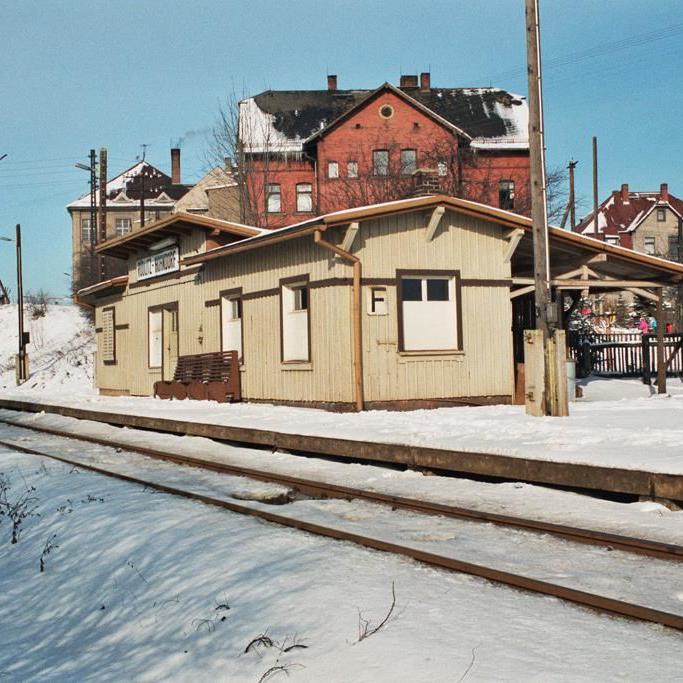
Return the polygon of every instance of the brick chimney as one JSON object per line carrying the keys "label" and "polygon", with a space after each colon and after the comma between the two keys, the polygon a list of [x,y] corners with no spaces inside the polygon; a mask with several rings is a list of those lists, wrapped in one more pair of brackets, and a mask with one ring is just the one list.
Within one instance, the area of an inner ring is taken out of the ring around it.
{"label": "brick chimney", "polygon": [[181,183],[180,148],[171,148],[171,174],[172,184],[176,185]]}
{"label": "brick chimney", "polygon": [[620,190],[621,199],[622,203],[627,204],[629,203],[629,188],[627,183],[625,183],[621,185],[621,192]]}
{"label": "brick chimney", "polygon": [[422,72],[420,75],[420,90],[423,92],[429,92],[431,88],[430,79],[430,72]]}
{"label": "brick chimney", "polygon": [[328,75],[327,78],[327,88],[328,92],[333,92],[337,91],[337,76],[336,74],[334,75]]}
{"label": "brick chimney", "polygon": [[414,88],[418,87],[418,79],[417,75],[400,75],[400,88]]}
{"label": "brick chimney", "polygon": [[669,202],[669,198],[668,185],[667,183],[662,183],[660,186],[660,191],[659,198],[661,202]]}
{"label": "brick chimney", "polygon": [[437,169],[419,168],[414,171],[412,176],[413,182],[413,190],[410,196],[415,197],[433,195],[441,193],[441,189]]}

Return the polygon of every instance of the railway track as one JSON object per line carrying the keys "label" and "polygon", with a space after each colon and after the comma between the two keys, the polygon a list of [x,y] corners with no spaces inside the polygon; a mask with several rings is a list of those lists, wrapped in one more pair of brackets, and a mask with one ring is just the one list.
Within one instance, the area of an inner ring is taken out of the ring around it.
{"label": "railway track", "polygon": [[[230,498],[213,496],[157,481],[150,477],[134,476],[102,466],[11,441],[0,440],[0,445],[25,453],[46,457],[84,469],[204,503],[333,539],[351,542],[370,549],[401,555],[432,566],[473,575],[506,585],[555,597],[604,612],[656,623],[683,631],[683,613],[671,612],[547,581],[534,577],[466,561],[403,544],[272,511],[263,506],[240,502]],[[200,459],[166,451],[135,446],[123,442],[86,436],[76,436],[69,432],[43,427],[29,427],[1,418],[0,423],[19,429],[122,450],[169,462],[280,485],[300,492],[305,495],[321,498],[338,498],[360,500],[405,511],[490,524],[555,536],[569,542],[604,546],[610,549],[677,562],[683,560],[683,547],[659,542],[503,515],[386,494]]]}

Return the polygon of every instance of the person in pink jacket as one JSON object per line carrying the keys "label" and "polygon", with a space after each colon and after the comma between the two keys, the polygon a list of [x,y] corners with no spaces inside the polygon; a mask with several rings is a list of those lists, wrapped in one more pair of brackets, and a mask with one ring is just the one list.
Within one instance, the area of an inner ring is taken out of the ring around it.
{"label": "person in pink jacket", "polygon": [[638,329],[640,330],[642,334],[648,334],[649,332],[649,325],[646,319],[642,317],[641,317],[638,325]]}

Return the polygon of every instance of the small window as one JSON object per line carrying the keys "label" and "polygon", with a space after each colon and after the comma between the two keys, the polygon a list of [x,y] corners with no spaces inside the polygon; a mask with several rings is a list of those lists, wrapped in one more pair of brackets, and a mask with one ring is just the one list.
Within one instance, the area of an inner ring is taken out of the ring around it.
{"label": "small window", "polygon": [[499,207],[503,209],[510,210],[514,209],[515,189],[515,185],[513,181],[509,180],[501,180],[499,183]]}
{"label": "small window", "polygon": [[394,114],[394,110],[391,105],[385,104],[380,107],[379,112],[380,117],[386,119],[390,119]]}
{"label": "small window", "polygon": [[131,218],[115,218],[115,228],[117,236],[123,236],[129,233],[131,229]]}
{"label": "small window", "polygon": [[161,309],[149,310],[148,315],[148,342],[149,368],[161,368],[162,364],[162,345],[163,313]]}
{"label": "small window", "polygon": [[385,287],[370,287],[368,291],[368,315],[381,315],[383,316],[388,314],[387,295],[387,291]]}
{"label": "small window", "polygon": [[281,285],[281,345],[283,362],[309,362],[310,354],[308,334],[309,316],[309,297],[308,286],[306,282],[286,284]]}
{"label": "small window", "polygon": [[268,213],[281,213],[281,188],[279,184],[268,184],[266,187],[266,204]]}
{"label": "small window", "polygon": [[115,328],[115,312],[114,308],[105,308],[102,312],[102,342],[101,346],[102,360],[105,363],[114,363],[116,359]]}
{"label": "small window", "polygon": [[328,178],[339,178],[339,166],[338,162],[334,161],[328,161]]}
{"label": "small window", "polygon": [[307,183],[302,183],[296,185],[297,208],[297,212],[313,212],[312,195],[312,185]]}
{"label": "small window", "polygon": [[403,277],[400,282],[401,342],[400,351],[454,351],[460,348],[458,317],[455,276],[429,276],[420,277]]}
{"label": "small window", "polygon": [[668,240],[669,244],[669,258],[673,260],[678,261],[680,256],[679,239],[677,236],[671,235]]}
{"label": "small window", "polygon": [[657,221],[660,222],[665,222],[666,220],[666,209],[662,208],[658,208],[660,209],[657,209]]}
{"label": "small window", "polygon": [[606,235],[605,238],[606,243],[612,245],[616,245],[618,246],[620,241],[618,236],[612,235]]}
{"label": "small window", "polygon": [[644,237],[644,253],[650,255],[654,255],[656,250],[655,239],[654,237]]}
{"label": "small window", "polygon": [[305,286],[293,287],[294,297],[294,311],[304,311],[308,309],[308,288]]}
{"label": "small window", "polygon": [[389,154],[388,150],[373,150],[373,174],[376,176],[387,176],[389,171]]}
{"label": "small window", "polygon": [[358,178],[358,161],[352,160],[347,162],[347,176],[350,178]]}
{"label": "small window", "polygon": [[82,242],[91,242],[93,233],[91,227],[91,218],[81,218],[81,238]]}
{"label": "small window", "polygon": [[400,161],[401,165],[401,175],[412,175],[415,171],[417,167],[417,153],[415,149],[405,149],[401,151]]}
{"label": "small window", "polygon": [[447,175],[448,168],[446,162],[440,160],[437,164],[437,168],[438,176],[443,177],[447,176]]}

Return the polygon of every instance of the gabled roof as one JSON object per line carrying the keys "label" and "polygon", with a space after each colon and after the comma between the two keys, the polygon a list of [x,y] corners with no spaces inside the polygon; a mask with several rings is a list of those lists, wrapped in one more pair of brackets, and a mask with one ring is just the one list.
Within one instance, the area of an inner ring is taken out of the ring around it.
{"label": "gabled roof", "polygon": [[[170,177],[146,161],[140,161],[108,181],[106,186],[107,202],[115,206],[139,206],[142,190],[141,177],[144,171],[145,177],[145,204],[152,208],[158,204],[168,207],[188,192],[192,186],[181,184],[172,184]],[[90,208],[90,193],[86,193],[75,201],[67,205],[67,209]],[[96,192],[96,205],[99,206],[99,192]]]}
{"label": "gabled roof", "polygon": [[96,252],[108,256],[120,258],[126,258],[132,253],[143,250],[158,241],[162,236],[185,234],[194,229],[201,229],[207,232],[215,232],[222,233],[242,239],[259,235],[269,231],[262,229],[209,217],[180,211],[131,232],[126,235],[105,241],[96,247]]}
{"label": "gabled roof", "polygon": [[267,91],[240,102],[240,132],[246,151],[255,153],[267,151],[286,152],[301,152],[306,140],[315,139],[321,132],[334,125],[375,94],[388,88],[451,129],[461,131],[464,136],[472,140],[472,145],[480,149],[528,149],[528,108],[524,97],[496,88],[437,88],[423,89],[411,87],[398,88],[387,83],[375,90],[357,90]]}
{"label": "gabled roof", "polygon": [[[333,212],[309,220],[225,245],[183,260],[184,265],[200,263],[310,234],[336,226],[409,212],[429,210],[441,206],[459,213],[491,221],[509,228],[521,228],[524,232],[524,241],[526,253],[531,255],[532,225],[531,219],[518,214],[468,200],[442,195],[433,195],[387,202]],[[639,278],[656,277],[666,281],[677,281],[683,278],[683,265],[610,244],[555,227],[550,227],[551,254],[595,255],[604,253],[613,265],[614,275],[621,275],[623,271],[635,273]],[[525,264],[521,263],[519,268],[524,268]]]}
{"label": "gabled roof", "polygon": [[79,301],[82,297],[86,297],[94,294],[108,292],[106,293],[113,292],[116,290],[125,288],[128,282],[128,275],[121,275],[89,286],[81,289],[76,294],[76,300]]}
{"label": "gabled roof", "polygon": [[[662,198],[661,191],[641,192],[615,191],[606,198],[598,207],[598,229],[599,233],[616,235],[621,232],[632,232],[640,225],[655,208],[670,208],[679,218],[683,218],[683,200],[667,192],[668,198]],[[575,231],[584,234],[594,234],[594,212],[590,212],[576,227]]]}
{"label": "gabled roof", "polygon": [[220,187],[236,187],[237,183],[233,175],[225,169],[220,167],[216,167],[211,170],[193,186],[191,190],[175,203],[175,211],[181,211],[207,213],[209,206],[207,191],[213,189]]}

